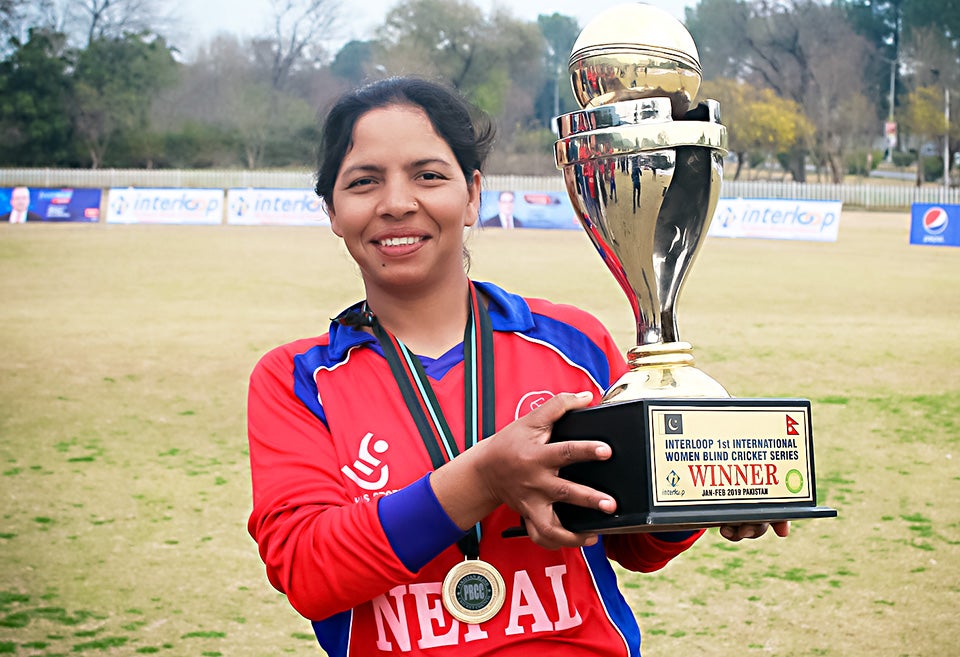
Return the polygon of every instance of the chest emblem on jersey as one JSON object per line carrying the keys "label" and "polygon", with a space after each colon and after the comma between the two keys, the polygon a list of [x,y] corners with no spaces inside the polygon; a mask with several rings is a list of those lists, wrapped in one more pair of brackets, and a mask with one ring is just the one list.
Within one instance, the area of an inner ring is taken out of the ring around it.
{"label": "chest emblem on jersey", "polygon": [[518,403],[515,412],[515,419],[519,419],[532,411],[556,395],[550,391],[532,391],[525,394]]}
{"label": "chest emblem on jersey", "polygon": [[351,466],[346,465],[341,468],[341,472],[348,478],[364,490],[373,491],[382,489],[386,484],[389,478],[389,466],[381,461],[374,453],[382,454],[390,448],[385,440],[379,439],[373,442],[373,433],[367,433],[360,442],[358,457]]}

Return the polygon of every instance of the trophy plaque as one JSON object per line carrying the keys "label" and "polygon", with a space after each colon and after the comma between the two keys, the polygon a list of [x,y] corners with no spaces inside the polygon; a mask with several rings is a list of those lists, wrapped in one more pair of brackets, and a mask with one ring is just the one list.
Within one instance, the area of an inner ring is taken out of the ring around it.
{"label": "trophy plaque", "polygon": [[551,441],[595,439],[610,443],[614,454],[608,461],[579,463],[561,470],[561,476],[608,493],[618,502],[615,515],[560,503],[554,506],[561,523],[570,530],[605,533],[651,531],[834,516],[836,510],[816,505],[810,402],[802,399],[735,399],[716,381],[694,366],[691,344],[678,340],[676,301],[686,275],[700,248],[719,199],[727,137],[715,100],[693,104],[701,82],[699,56],[691,35],[675,17],[648,4],[619,5],[601,13],[583,29],[573,48],[568,71],[581,110],[557,117],[556,161],[577,216],[596,249],[626,295],[636,319],[637,345],[628,352],[629,371],[607,390],[600,405],[568,413],[555,424]]}

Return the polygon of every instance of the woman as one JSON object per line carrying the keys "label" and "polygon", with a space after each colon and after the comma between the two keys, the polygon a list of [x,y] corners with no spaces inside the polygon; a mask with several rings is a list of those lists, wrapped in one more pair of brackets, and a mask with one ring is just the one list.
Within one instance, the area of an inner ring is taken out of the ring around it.
{"label": "woman", "polygon": [[[248,413],[254,504],[248,527],[258,544],[270,580],[313,625],[321,646],[331,655],[372,655],[391,652],[438,655],[498,655],[553,648],[562,654],[639,655],[640,631],[618,588],[608,557],[638,572],[656,570],[693,544],[702,532],[599,536],[570,533],[560,525],[551,508],[556,500],[613,513],[616,502],[601,492],[558,478],[558,469],[573,462],[610,458],[609,446],[592,440],[547,445],[552,424],[567,411],[596,403],[605,387],[626,369],[622,355],[598,320],[573,307],[517,297],[491,284],[470,281],[463,267],[464,229],[477,222],[482,166],[493,132],[473,124],[469,107],[451,91],[422,79],[394,78],[364,87],[341,98],[325,120],[316,190],[327,205],[332,227],[360,268],[367,298],[334,319],[327,334],[278,347],[262,359],[251,376]],[[724,529],[733,540],[763,534],[765,525]],[[530,538],[503,538],[502,533],[523,519]]]}

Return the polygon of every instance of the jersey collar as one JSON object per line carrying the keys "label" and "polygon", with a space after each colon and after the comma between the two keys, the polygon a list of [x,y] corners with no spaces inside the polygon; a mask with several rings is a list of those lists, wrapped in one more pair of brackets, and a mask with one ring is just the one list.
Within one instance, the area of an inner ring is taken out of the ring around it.
{"label": "jersey collar", "polygon": [[[488,309],[493,330],[505,332],[518,332],[528,330],[533,327],[533,317],[529,307],[524,299],[518,295],[507,292],[493,283],[475,281],[475,285],[489,301]],[[372,343],[371,347],[377,344],[375,337],[367,332],[355,327],[343,325],[336,321],[332,321],[329,330],[329,346],[331,358],[338,361],[343,359],[349,350],[357,346]],[[358,310],[363,302],[357,302],[343,312]]]}

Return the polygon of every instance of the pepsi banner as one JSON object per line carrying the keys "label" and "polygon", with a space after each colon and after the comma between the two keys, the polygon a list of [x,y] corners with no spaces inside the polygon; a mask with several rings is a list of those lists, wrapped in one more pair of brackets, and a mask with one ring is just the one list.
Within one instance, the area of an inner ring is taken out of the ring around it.
{"label": "pepsi banner", "polygon": [[944,246],[960,246],[960,205],[936,204],[912,204],[910,244]]}
{"label": "pepsi banner", "polygon": [[88,188],[84,189],[60,188],[31,188],[21,186],[9,188],[0,188],[0,222],[20,223],[27,222],[98,222],[100,218],[101,190]]}

